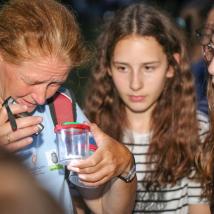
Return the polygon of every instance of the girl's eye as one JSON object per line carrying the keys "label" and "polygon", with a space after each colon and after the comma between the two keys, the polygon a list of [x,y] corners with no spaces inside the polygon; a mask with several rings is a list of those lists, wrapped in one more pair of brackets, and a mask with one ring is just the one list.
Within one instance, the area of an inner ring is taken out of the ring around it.
{"label": "girl's eye", "polygon": [[154,66],[145,66],[144,69],[145,72],[148,73],[152,72],[156,69],[155,68]]}
{"label": "girl's eye", "polygon": [[119,72],[123,72],[123,73],[128,71],[127,67],[123,66],[116,66],[116,68]]}

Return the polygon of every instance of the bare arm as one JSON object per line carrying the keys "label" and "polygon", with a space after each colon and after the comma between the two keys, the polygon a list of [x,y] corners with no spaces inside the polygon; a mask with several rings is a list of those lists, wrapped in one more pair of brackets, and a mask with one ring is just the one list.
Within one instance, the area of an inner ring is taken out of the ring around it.
{"label": "bare arm", "polygon": [[[110,189],[111,191],[106,192],[106,193],[104,196],[102,203],[104,213],[112,213],[125,214],[132,213],[133,208],[135,203],[136,190],[136,186],[137,182],[136,183],[136,178],[130,183],[126,183],[123,181],[117,178],[115,181],[111,182]],[[113,201],[114,203],[111,202]]]}
{"label": "bare arm", "polygon": [[84,199],[91,210],[95,213],[110,213],[125,214],[131,213],[134,205],[136,190],[136,177],[131,183],[126,183],[117,177],[117,176],[129,171],[133,164],[133,160],[131,152],[125,146],[102,132],[96,125],[92,124],[91,129],[98,147],[97,151],[91,156],[85,160],[81,160],[75,163],[68,164],[68,169],[75,171],[79,174],[79,177],[84,184],[92,187],[99,186],[99,188],[93,189],[85,189],[81,188],[80,191]]}
{"label": "bare arm", "polygon": [[133,208],[135,203],[136,189],[136,178],[131,182],[130,183],[126,183],[120,179],[119,178],[115,178],[110,182],[104,186],[99,188],[100,189],[85,189],[81,188],[80,190],[82,197],[83,195],[84,200],[91,211],[96,214],[104,214],[102,213],[109,214],[113,213],[122,214],[127,214],[132,213]]}
{"label": "bare arm", "polygon": [[206,204],[197,204],[193,205],[189,205],[189,214],[203,214],[201,213],[206,214],[211,214],[211,212],[209,206]]}

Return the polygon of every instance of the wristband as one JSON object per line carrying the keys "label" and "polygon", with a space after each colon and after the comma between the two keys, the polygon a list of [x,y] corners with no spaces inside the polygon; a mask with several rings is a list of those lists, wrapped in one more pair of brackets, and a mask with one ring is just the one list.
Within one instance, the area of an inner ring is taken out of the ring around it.
{"label": "wristband", "polygon": [[135,159],[132,153],[133,161],[133,165],[130,170],[130,171],[125,174],[127,175],[122,175],[122,174],[117,177],[119,178],[125,182],[128,183],[130,182],[135,178],[136,174],[136,168]]}

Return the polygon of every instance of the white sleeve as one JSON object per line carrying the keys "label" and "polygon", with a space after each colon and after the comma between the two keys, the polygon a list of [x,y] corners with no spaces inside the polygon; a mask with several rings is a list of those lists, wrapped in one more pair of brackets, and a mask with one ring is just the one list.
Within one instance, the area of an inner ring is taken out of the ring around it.
{"label": "white sleeve", "polygon": [[192,180],[189,180],[188,185],[188,204],[208,204],[208,200],[205,198],[200,197],[202,196],[202,188],[200,184],[201,183],[196,182]]}
{"label": "white sleeve", "polygon": [[[203,189],[202,188],[200,183],[190,179],[186,179],[188,180],[188,198],[189,204],[208,204],[208,200],[206,198],[202,198]],[[206,116],[203,112],[197,111],[197,117],[199,124],[199,135],[202,143],[203,143],[207,135],[209,128],[209,121],[207,115]]]}
{"label": "white sleeve", "polygon": [[197,111],[197,117],[199,125],[199,135],[202,143],[203,142],[204,142],[205,139],[208,133],[209,129],[209,120],[208,116],[203,113],[204,112]]}

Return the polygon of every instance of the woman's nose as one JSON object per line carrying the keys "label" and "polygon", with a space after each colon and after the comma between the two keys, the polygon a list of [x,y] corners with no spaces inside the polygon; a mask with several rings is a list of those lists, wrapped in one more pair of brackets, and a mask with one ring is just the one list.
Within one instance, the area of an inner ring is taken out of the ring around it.
{"label": "woman's nose", "polygon": [[43,105],[46,101],[46,97],[47,87],[45,86],[40,86],[42,85],[38,86],[34,89],[34,90],[32,94],[32,98],[35,100],[38,105]]}

